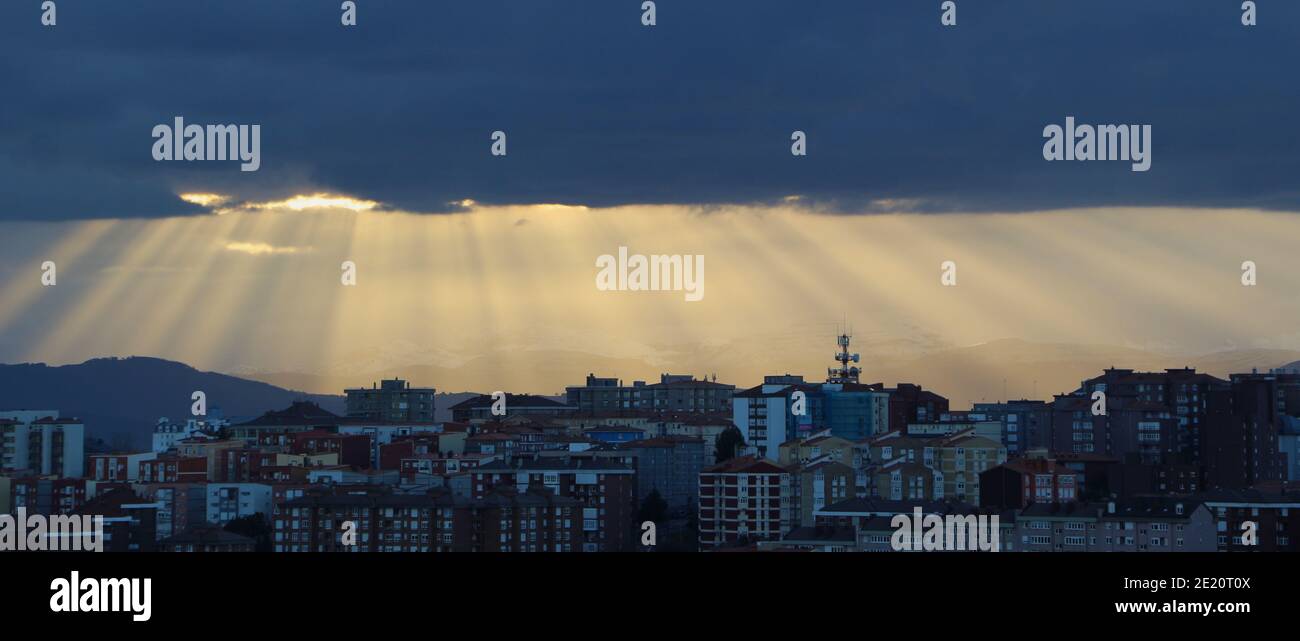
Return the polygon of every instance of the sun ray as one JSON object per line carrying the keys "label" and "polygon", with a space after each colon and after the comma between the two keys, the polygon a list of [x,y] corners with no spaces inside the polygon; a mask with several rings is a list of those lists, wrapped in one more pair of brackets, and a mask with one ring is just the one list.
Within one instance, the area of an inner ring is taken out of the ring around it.
{"label": "sun ray", "polygon": [[[55,226],[67,230],[60,239],[38,253],[41,261],[50,260],[56,264],[56,276],[75,277],[82,258],[104,238],[111,233],[118,224],[117,220],[96,220],[78,223],[63,223]],[[45,288],[40,282],[37,262],[29,273],[18,269],[15,277],[8,282],[0,292],[0,333],[4,332],[15,317],[30,310],[37,295]],[[48,290],[51,294],[65,290]]]}

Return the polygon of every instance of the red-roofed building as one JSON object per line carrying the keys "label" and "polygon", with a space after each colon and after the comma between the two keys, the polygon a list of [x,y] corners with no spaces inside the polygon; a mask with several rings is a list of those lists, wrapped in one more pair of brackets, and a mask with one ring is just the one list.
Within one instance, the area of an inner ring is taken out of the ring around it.
{"label": "red-roofed building", "polygon": [[157,537],[162,539],[183,531],[193,524],[203,524],[206,518],[206,482],[195,483],[137,484],[132,486],[146,501],[158,503],[156,522]]}
{"label": "red-roofed building", "polygon": [[400,462],[400,474],[401,478],[408,481],[413,480],[417,474],[438,475],[452,475],[476,469],[480,465],[498,459],[497,455],[477,453],[471,453],[460,456],[453,455],[449,456],[436,453],[425,453],[403,458]]}
{"label": "red-roofed building", "polygon": [[581,551],[632,551],[635,545],[632,536],[636,506],[636,472],[630,465],[613,460],[576,455],[526,458],[521,457],[509,462],[501,459],[482,464],[469,473],[472,479],[471,494],[475,499],[481,499],[505,485],[525,490],[535,484],[544,487],[558,496],[576,499],[581,503],[582,539],[573,543],[575,547],[581,542]]}
{"label": "red-roofed building", "polygon": [[439,434],[416,434],[397,437],[390,443],[379,445],[379,468],[384,470],[401,469],[403,459],[411,458],[417,455],[434,454],[439,453]]}
{"label": "red-roofed building", "polygon": [[203,482],[207,480],[207,457],[160,456],[156,459],[140,461],[139,466],[138,480],[142,483],[172,483]]}
{"label": "red-roofed building", "polygon": [[1032,503],[1067,503],[1077,501],[1082,487],[1082,474],[1068,468],[1054,460],[1042,458],[1023,458],[1011,460],[980,474],[980,506],[987,507],[1020,509]]}
{"label": "red-roofed building", "polygon": [[215,463],[211,471],[210,480],[218,482],[250,482],[258,479],[263,467],[271,467],[276,465],[276,454],[253,448],[241,447],[224,449],[214,453]]}
{"label": "red-roofed building", "polygon": [[157,456],[155,452],[144,452],[142,453],[124,453],[92,454],[88,456],[88,477],[98,481],[137,481],[140,461],[151,460]]}
{"label": "red-roofed building", "polygon": [[30,514],[40,514],[49,515],[58,514],[65,515],[73,513],[93,497],[97,483],[80,478],[32,477],[10,478],[9,489],[10,493],[9,500],[10,512],[15,513],[18,508],[23,508]]}
{"label": "red-roofed building", "polygon": [[342,434],[334,432],[316,430],[290,434],[289,452],[298,454],[339,453],[339,464],[365,468],[370,467],[371,457],[371,442],[369,436],[356,434]]}
{"label": "red-roofed building", "polygon": [[504,460],[511,460],[519,450],[520,439],[517,435],[501,432],[477,434],[466,439],[466,453],[476,453],[501,456]]}
{"label": "red-roofed building", "polygon": [[699,477],[699,541],[701,549],[707,550],[733,546],[761,540],[779,540],[795,521],[798,507],[789,470],[778,464],[751,456],[742,456],[702,470]]}

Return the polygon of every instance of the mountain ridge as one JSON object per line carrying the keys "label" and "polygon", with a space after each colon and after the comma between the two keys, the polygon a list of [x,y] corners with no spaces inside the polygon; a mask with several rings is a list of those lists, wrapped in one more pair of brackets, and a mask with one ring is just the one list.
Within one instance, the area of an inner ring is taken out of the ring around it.
{"label": "mountain ridge", "polygon": [[100,438],[117,446],[140,448],[148,445],[149,437],[158,418],[166,417],[178,422],[189,418],[193,391],[204,391],[210,415],[219,409],[224,417],[234,419],[255,417],[271,409],[281,409],[296,400],[310,400],[330,411],[342,413],[343,397],[284,389],[265,382],[246,379],[215,372],[205,372],[183,363],[147,356],[94,358],[81,363],[53,366],[42,363],[0,364],[0,409],[58,409],[61,415],[79,417],[87,427],[87,439]]}

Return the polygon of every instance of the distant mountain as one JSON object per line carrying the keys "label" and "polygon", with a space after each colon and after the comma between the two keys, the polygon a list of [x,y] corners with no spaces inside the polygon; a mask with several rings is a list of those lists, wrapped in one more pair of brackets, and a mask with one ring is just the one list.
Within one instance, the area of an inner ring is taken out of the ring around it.
{"label": "distant mountain", "polygon": [[335,413],[344,413],[342,396],[309,394],[217,373],[199,371],[185,364],[155,358],[131,357],[93,359],[80,364],[50,367],[43,363],[0,365],[0,409],[58,409],[63,416],[76,416],[85,422],[88,438],[99,438],[116,447],[142,448],[148,445],[153,427],[158,418],[164,416],[180,421],[189,417],[193,391],[204,391],[209,409],[219,408],[226,418],[255,417],[269,410],[286,408],[295,400],[310,400]]}

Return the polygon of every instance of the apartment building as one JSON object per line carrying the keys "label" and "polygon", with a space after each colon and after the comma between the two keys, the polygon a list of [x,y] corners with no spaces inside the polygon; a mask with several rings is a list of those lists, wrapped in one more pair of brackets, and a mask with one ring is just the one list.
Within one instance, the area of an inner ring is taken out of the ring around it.
{"label": "apartment building", "polygon": [[793,525],[799,507],[796,501],[792,475],[788,469],[771,461],[752,456],[742,456],[704,469],[699,475],[699,491],[700,501],[698,523],[700,548],[706,550],[733,546],[741,543],[765,540],[779,540]]}
{"label": "apartment building", "polygon": [[1017,541],[1022,551],[1035,552],[1213,552],[1216,546],[1215,521],[1210,509],[1200,502],[1182,498],[1150,497],[1118,503],[1034,503],[1020,512],[1017,522]]}
{"label": "apartment building", "polygon": [[1083,481],[1083,475],[1051,459],[1043,458],[1021,458],[1011,460],[981,473],[980,504],[984,506],[1019,509],[1034,503],[1056,504],[1074,502],[1078,500]]}
{"label": "apartment building", "polygon": [[631,551],[635,544],[633,536],[637,499],[636,472],[630,464],[602,457],[568,456],[519,457],[512,461],[495,460],[470,470],[472,498],[481,499],[500,487],[510,486],[522,491],[534,485],[545,488],[558,496],[577,500],[582,508],[582,551]]}
{"label": "apartment building", "polygon": [[0,472],[19,475],[56,476],[71,478],[83,476],[85,471],[85,426],[76,418],[60,417],[58,410],[13,410],[0,412]]}
{"label": "apartment building", "polygon": [[397,378],[374,383],[371,388],[345,388],[345,413],[347,418],[380,421],[411,422],[431,422],[435,420],[435,404],[436,390],[432,387],[411,387],[410,382]]}
{"label": "apartment building", "polygon": [[497,487],[478,500],[460,497],[444,490],[407,494],[383,487],[314,489],[297,498],[276,506],[272,524],[274,551],[288,552],[582,552],[582,504],[574,499],[558,496],[546,488],[535,485],[522,492],[511,486]]}

